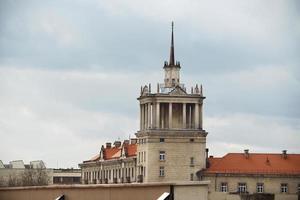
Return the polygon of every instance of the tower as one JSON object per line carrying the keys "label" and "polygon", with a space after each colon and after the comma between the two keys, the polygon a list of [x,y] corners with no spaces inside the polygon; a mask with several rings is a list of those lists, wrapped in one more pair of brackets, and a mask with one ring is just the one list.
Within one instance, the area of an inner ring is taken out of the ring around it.
{"label": "tower", "polygon": [[137,155],[137,167],[138,181],[143,182],[159,182],[196,180],[196,172],[204,168],[206,164],[206,157],[205,153],[207,132],[203,130],[202,121],[202,110],[204,97],[202,91],[202,85],[199,89],[198,84],[188,93],[184,85],[180,81],[180,71],[181,67],[179,62],[175,62],[174,45],[173,21],[172,26],[170,57],[169,62],[165,62],[163,67],[165,74],[164,83],[158,84],[155,92],[151,92],[151,84],[141,87],[141,92],[138,98],[140,105],[140,129],[136,134],[138,140]]}

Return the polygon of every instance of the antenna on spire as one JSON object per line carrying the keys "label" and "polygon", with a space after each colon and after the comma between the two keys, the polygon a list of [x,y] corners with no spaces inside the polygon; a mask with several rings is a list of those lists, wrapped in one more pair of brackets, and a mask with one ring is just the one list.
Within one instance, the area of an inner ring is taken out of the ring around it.
{"label": "antenna on spire", "polygon": [[175,65],[175,61],[174,50],[174,36],[173,31],[174,27],[174,23],[173,20],[171,25],[172,27],[171,42],[170,57],[169,64],[170,66]]}

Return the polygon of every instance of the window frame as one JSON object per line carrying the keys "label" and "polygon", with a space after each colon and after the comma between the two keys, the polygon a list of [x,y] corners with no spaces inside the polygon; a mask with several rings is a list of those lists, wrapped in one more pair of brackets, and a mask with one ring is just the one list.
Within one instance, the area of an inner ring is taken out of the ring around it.
{"label": "window frame", "polygon": [[192,172],[190,175],[190,181],[194,181],[194,174]]}
{"label": "window frame", "polygon": [[280,193],[288,193],[288,184],[286,183],[281,183],[280,189]]}
{"label": "window frame", "polygon": [[241,182],[239,183],[238,184],[238,192],[241,193],[247,193],[247,184],[245,182]]}
{"label": "window frame", "polygon": [[165,161],[166,159],[166,152],[164,151],[159,151],[159,161]]}
{"label": "window frame", "polygon": [[221,182],[220,187],[220,192],[228,192],[228,183],[226,182]]}
{"label": "window frame", "polygon": [[195,161],[194,157],[190,157],[190,166],[194,166],[195,162]]}
{"label": "window frame", "polygon": [[159,169],[159,177],[164,177],[165,175],[165,167],[164,166],[160,166]]}
{"label": "window frame", "polygon": [[256,192],[259,193],[264,193],[264,183],[257,183],[256,186]]}

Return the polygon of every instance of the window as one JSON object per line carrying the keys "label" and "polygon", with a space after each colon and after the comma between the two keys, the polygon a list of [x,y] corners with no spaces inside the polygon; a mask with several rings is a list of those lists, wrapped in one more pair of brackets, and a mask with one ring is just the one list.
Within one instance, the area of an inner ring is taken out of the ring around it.
{"label": "window", "polygon": [[194,164],[194,157],[191,157],[190,160],[190,165],[193,166]]}
{"label": "window", "polygon": [[159,176],[161,177],[165,176],[165,173],[164,166],[160,166],[159,171]]}
{"label": "window", "polygon": [[172,79],[172,84],[175,84],[175,79]]}
{"label": "window", "polygon": [[238,192],[241,193],[245,193],[247,190],[246,183],[239,183],[238,186]]}
{"label": "window", "polygon": [[143,161],[143,155],[144,155],[142,151],[141,153],[141,158],[140,159],[142,163]]}
{"label": "window", "polygon": [[146,152],[144,152],[144,163],[146,160]]}
{"label": "window", "polygon": [[194,138],[192,138],[191,137],[190,142],[194,142]]}
{"label": "window", "polygon": [[132,168],[132,177],[134,177],[134,168]]}
{"label": "window", "polygon": [[193,181],[194,179],[194,174],[192,172],[190,175],[190,180]]}
{"label": "window", "polygon": [[288,184],[286,183],[282,183],[281,186],[281,193],[287,193],[288,191]]}
{"label": "window", "polygon": [[165,151],[160,151],[159,154],[159,160],[161,161],[165,161]]}
{"label": "window", "polygon": [[160,138],[160,143],[166,142],[165,141],[165,139],[164,138]]}
{"label": "window", "polygon": [[223,192],[227,192],[228,190],[228,186],[227,182],[222,182],[220,187],[220,191]]}
{"label": "window", "polygon": [[300,184],[298,184],[298,194],[300,194]]}
{"label": "window", "polygon": [[257,183],[257,193],[263,193],[264,191],[264,184],[262,183]]}
{"label": "window", "polygon": [[138,163],[140,163],[140,151],[138,154]]}

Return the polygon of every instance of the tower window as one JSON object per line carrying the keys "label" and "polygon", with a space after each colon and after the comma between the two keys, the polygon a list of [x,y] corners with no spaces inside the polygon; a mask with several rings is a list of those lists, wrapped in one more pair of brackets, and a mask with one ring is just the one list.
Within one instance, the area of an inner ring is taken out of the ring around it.
{"label": "tower window", "polygon": [[160,138],[160,143],[166,142],[165,141],[165,139],[164,138]]}
{"label": "tower window", "polygon": [[190,175],[190,181],[193,181],[194,179],[194,174],[192,172]]}
{"label": "tower window", "polygon": [[228,190],[228,186],[227,182],[222,182],[220,187],[220,191],[223,192],[227,192]]}
{"label": "tower window", "polygon": [[159,154],[159,160],[161,161],[165,161],[165,151],[160,151]]}
{"label": "tower window", "polygon": [[165,171],[164,166],[160,166],[159,171],[159,175],[160,177],[164,177],[165,175]]}
{"label": "tower window", "polygon": [[190,165],[193,166],[194,164],[194,157],[191,157],[190,160]]}
{"label": "tower window", "polygon": [[257,183],[257,193],[263,193],[264,191],[264,184],[262,183]]}
{"label": "tower window", "polygon": [[281,193],[287,193],[288,191],[288,184],[286,183],[282,183],[281,186]]}

